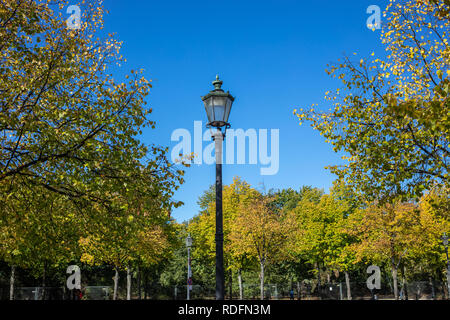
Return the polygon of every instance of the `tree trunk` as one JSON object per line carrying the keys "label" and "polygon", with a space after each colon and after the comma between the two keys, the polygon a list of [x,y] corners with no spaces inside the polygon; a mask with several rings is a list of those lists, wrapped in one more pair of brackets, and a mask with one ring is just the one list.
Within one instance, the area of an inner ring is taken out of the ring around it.
{"label": "tree trunk", "polygon": [[299,281],[297,281],[297,292],[298,300],[301,300],[301,282]]}
{"label": "tree trunk", "polygon": [[230,268],[229,275],[229,300],[232,300],[232,282],[233,280],[232,271]]}
{"label": "tree trunk", "polygon": [[127,300],[131,300],[131,269],[129,265],[127,268]]}
{"label": "tree trunk", "polygon": [[402,285],[404,297],[405,300],[408,300],[408,293],[406,279],[406,268],[404,264],[403,263],[402,270]]}
{"label": "tree trunk", "polygon": [[144,279],[144,300],[147,300],[148,294],[148,276],[147,272],[145,272],[143,273]]}
{"label": "tree trunk", "polygon": [[320,299],[322,298],[321,293],[321,273],[320,266],[317,262],[316,264],[318,272],[317,285],[317,290],[319,298]]}
{"label": "tree trunk", "polygon": [[138,265],[137,270],[137,280],[138,294],[138,298],[140,301],[142,297],[141,292],[141,273]]}
{"label": "tree trunk", "polygon": [[11,267],[10,284],[10,300],[14,300],[14,291],[15,273],[15,268],[16,268],[13,264]]}
{"label": "tree trunk", "polygon": [[260,290],[261,300],[264,300],[264,264],[262,261],[260,264],[261,273],[260,274]]}
{"label": "tree trunk", "polygon": [[395,300],[398,300],[398,272],[397,267],[394,261],[393,261],[391,265],[391,269],[393,281],[393,285],[394,297]]}
{"label": "tree trunk", "polygon": [[44,300],[45,300],[46,296],[46,263],[44,263],[43,271],[42,284],[42,292],[41,299]]}
{"label": "tree trunk", "polygon": [[429,279],[429,281],[431,286],[432,294],[432,299],[435,300],[436,298],[435,288],[434,281],[433,277],[430,274]]}
{"label": "tree trunk", "polygon": [[450,299],[450,293],[448,289],[448,282],[445,280],[448,278],[444,277],[446,278],[441,278],[441,276],[440,275],[441,282],[440,280],[441,284],[441,285],[443,289],[444,298],[446,299]]}
{"label": "tree trunk", "polygon": [[350,279],[349,276],[348,271],[345,271],[345,277],[347,293],[347,300],[352,300],[351,291],[350,283]]}
{"label": "tree trunk", "polygon": [[239,299],[242,300],[243,300],[243,290],[242,279],[241,270],[239,267],[238,272],[238,276],[239,292]]}
{"label": "tree trunk", "polygon": [[119,273],[118,268],[116,267],[113,269],[115,270],[114,281],[114,287],[113,296],[113,300],[117,300],[118,292]]}
{"label": "tree trunk", "polygon": [[447,282],[446,280],[447,295],[447,299],[450,299],[450,269],[448,265],[447,264],[446,273],[446,278]]}

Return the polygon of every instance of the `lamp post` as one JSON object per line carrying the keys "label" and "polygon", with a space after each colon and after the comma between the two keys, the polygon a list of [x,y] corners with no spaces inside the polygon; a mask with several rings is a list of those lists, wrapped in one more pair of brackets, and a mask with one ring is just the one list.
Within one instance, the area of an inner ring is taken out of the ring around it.
{"label": "lamp post", "polygon": [[230,127],[228,120],[229,115],[234,98],[229,92],[225,92],[221,88],[222,82],[217,74],[216,80],[212,82],[215,88],[206,95],[202,97],[207,115],[208,119],[207,127],[216,129],[214,132],[211,128],[212,138],[215,142],[216,174],[216,231],[215,235],[216,251],[216,300],[224,300],[224,276],[223,253],[223,223],[222,200],[222,144],[225,137],[226,129]]}
{"label": "lamp post", "polygon": [[442,237],[443,243],[445,250],[447,262],[447,285],[448,295],[448,299],[450,299],[450,265],[448,251],[448,237],[445,231]]}
{"label": "lamp post", "polygon": [[189,233],[186,239],[186,244],[188,256],[188,263],[187,282],[187,300],[190,300],[190,287],[192,284],[192,279],[191,264],[190,253],[190,249],[192,245],[192,239],[190,236],[190,234]]}

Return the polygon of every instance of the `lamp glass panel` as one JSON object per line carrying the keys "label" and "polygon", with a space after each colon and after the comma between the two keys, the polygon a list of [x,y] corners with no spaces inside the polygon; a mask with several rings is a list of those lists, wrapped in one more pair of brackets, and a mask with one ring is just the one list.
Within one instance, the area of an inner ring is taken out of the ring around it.
{"label": "lamp glass panel", "polygon": [[208,99],[204,100],[205,109],[207,114],[208,120],[208,122],[212,122],[214,120],[213,105],[213,97],[209,97]]}
{"label": "lamp glass panel", "polygon": [[226,99],[226,104],[224,120],[226,122],[228,122],[228,120],[232,104],[232,103],[231,99],[227,98]]}
{"label": "lamp glass panel", "polygon": [[216,96],[214,98],[214,121],[224,121],[225,114],[226,100],[227,100],[226,97]]}

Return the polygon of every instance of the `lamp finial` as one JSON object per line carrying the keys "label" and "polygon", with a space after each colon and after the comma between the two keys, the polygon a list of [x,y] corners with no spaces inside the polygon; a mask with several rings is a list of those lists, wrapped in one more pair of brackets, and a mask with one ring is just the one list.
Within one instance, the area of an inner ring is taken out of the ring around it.
{"label": "lamp finial", "polygon": [[219,75],[217,73],[216,78],[216,80],[211,83],[213,84],[215,88],[214,87],[214,91],[224,91],[221,88],[221,86],[223,83],[224,82],[219,79]]}

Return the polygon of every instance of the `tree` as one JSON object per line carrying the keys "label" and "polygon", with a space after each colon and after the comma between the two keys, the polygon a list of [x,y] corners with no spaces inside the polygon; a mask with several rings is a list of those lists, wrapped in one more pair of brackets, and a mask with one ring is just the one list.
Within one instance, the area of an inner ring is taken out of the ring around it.
{"label": "tree", "polygon": [[359,241],[352,245],[355,251],[357,261],[363,260],[375,263],[389,263],[392,276],[395,299],[398,299],[398,270],[400,265],[405,265],[407,261],[416,257],[419,252],[430,246],[437,246],[439,241],[435,241],[440,229],[439,225],[436,221],[428,220],[418,206],[413,202],[403,203],[398,201],[391,204],[386,204],[382,206],[375,204],[369,205],[366,209],[360,210],[351,217],[349,222],[347,231],[353,236],[357,236]]}
{"label": "tree", "polygon": [[320,287],[321,268],[325,265],[326,251],[328,244],[326,241],[326,233],[329,229],[328,220],[332,218],[326,208],[329,199],[327,195],[326,198],[322,190],[314,188],[303,188],[302,198],[294,209],[288,212],[288,219],[291,223],[293,227],[292,234],[288,240],[287,251],[289,255],[295,259],[299,259],[303,260],[308,264],[314,267],[314,273],[317,274],[318,283],[318,287]]}
{"label": "tree", "polygon": [[[103,9],[100,1],[94,0],[80,4],[83,14],[80,29],[76,30],[67,29],[65,21],[59,16],[58,11],[67,5],[68,1],[8,1],[2,1],[0,13],[0,63],[1,67],[0,86],[0,186],[4,193],[9,192],[8,185],[14,183],[30,186],[41,186],[50,191],[69,196],[72,200],[83,198],[98,202],[107,203],[113,195],[104,192],[103,179],[126,180],[130,178],[127,174],[135,165],[135,161],[153,162],[155,166],[149,174],[154,177],[163,176],[168,170],[168,164],[162,161],[167,150],[156,146],[146,147],[136,137],[145,126],[154,127],[154,122],[147,118],[153,109],[145,107],[145,99],[151,86],[149,81],[144,78],[141,71],[126,76],[127,82],[116,81],[109,72],[111,68],[125,60],[119,53],[120,43],[110,35],[103,41],[98,36],[103,24]],[[154,159],[145,158],[149,151],[154,155]]]}
{"label": "tree", "polygon": [[329,219],[326,227],[328,231],[326,238],[328,244],[325,262],[331,267],[344,272],[347,292],[347,299],[352,300],[351,292],[349,272],[355,270],[356,261],[356,257],[355,253],[352,249],[352,244],[357,243],[359,239],[344,232],[344,230],[348,225],[348,220],[361,206],[357,196],[352,189],[341,181],[335,181],[330,192],[330,201],[326,209],[329,214]]}
{"label": "tree", "polygon": [[419,196],[436,183],[449,186],[449,151],[450,129],[448,97],[450,91],[449,82],[450,72],[449,68],[450,50],[448,43],[449,12],[450,4],[444,0],[400,0],[390,2],[386,12],[387,25],[382,34],[382,41],[388,53],[386,59],[375,58],[371,61],[361,60],[357,63],[346,57],[326,71],[334,77],[338,77],[343,82],[343,88],[339,88],[333,93],[327,92],[326,98],[334,104],[328,112],[313,108],[309,110],[294,110],[300,121],[310,121],[313,128],[319,131],[333,146],[335,151],[345,151],[343,158],[349,162],[343,166],[331,166],[331,170],[371,199],[386,200],[399,194]]}
{"label": "tree", "polygon": [[264,298],[264,284],[265,270],[267,265],[276,261],[283,252],[282,247],[286,238],[289,233],[288,224],[283,223],[283,217],[270,209],[270,200],[261,195],[246,203],[241,203],[239,213],[236,219],[232,230],[230,236],[234,251],[241,253],[245,253],[257,257],[260,267],[260,295],[262,301]]}
{"label": "tree", "polygon": [[[232,280],[232,273],[237,271],[240,285],[242,280],[239,275],[243,269],[248,267],[251,263],[252,259],[248,257],[246,252],[235,250],[235,245],[231,239],[230,234],[234,227],[236,219],[241,213],[240,204],[248,202],[259,193],[249,185],[249,184],[238,177],[235,177],[232,184],[223,187],[223,215],[224,219],[223,223],[224,237],[224,265],[229,277],[229,285]],[[215,251],[215,197],[210,196],[215,190],[211,187],[200,197],[199,202],[202,210],[198,216],[192,219],[187,230],[192,236],[195,245],[192,252],[192,258],[197,260],[197,265],[193,266],[194,272],[205,272],[209,278],[208,285],[212,285],[211,270],[214,263]],[[209,266],[209,268],[198,270],[201,264]]]}
{"label": "tree", "polygon": [[74,213],[75,209],[70,201],[66,197],[47,192],[44,188],[36,188],[32,190],[20,189],[9,195],[8,202],[0,202],[1,213],[0,218],[0,257],[11,265],[10,290],[10,299],[14,299],[15,268],[27,269],[34,277],[42,277],[42,286],[46,286],[46,274],[52,269],[56,269],[76,259],[79,252],[77,242],[82,233],[81,222]]}
{"label": "tree", "polygon": [[302,196],[302,191],[299,192],[290,188],[286,189],[278,190],[269,190],[269,195],[273,200],[271,204],[274,210],[280,211],[284,210],[288,211],[293,209],[296,207]]}
{"label": "tree", "polygon": [[137,137],[145,126],[154,128],[155,123],[148,118],[153,109],[146,107],[145,99],[151,87],[150,82],[142,76],[143,70],[133,72],[116,81],[110,71],[126,60],[120,55],[120,43],[111,35],[101,36],[104,10],[99,0],[79,1],[83,13],[79,29],[68,29],[59,12],[68,5],[68,1],[17,1],[7,0],[0,3],[0,205],[3,210],[0,222],[3,241],[0,250],[3,259],[12,265],[37,270],[43,268],[43,279],[47,267],[78,259],[91,264],[110,263],[117,269],[132,262],[151,264],[170,252],[171,224],[168,220],[171,207],[181,205],[171,198],[183,180],[183,172],[165,157],[169,149],[155,145],[144,145]]}
{"label": "tree", "polygon": [[109,264],[115,269],[114,286],[114,299],[116,299],[119,273],[119,269],[127,269],[127,300],[131,299],[131,272],[133,265],[140,264],[147,267],[158,262],[171,253],[170,247],[173,237],[173,227],[168,212],[173,204],[170,197],[171,193],[165,190],[166,184],[160,180],[152,179],[148,180],[147,169],[138,165],[134,174],[134,183],[116,189],[113,207],[104,207],[99,205],[95,207],[96,211],[93,215],[95,220],[91,227],[86,228],[87,234],[79,240],[83,251],[80,261],[93,265]]}
{"label": "tree", "polygon": [[450,201],[448,197],[448,190],[443,190],[440,188],[433,188],[430,192],[422,197],[419,203],[420,211],[420,221],[412,227],[418,245],[414,246],[411,251],[411,255],[415,266],[419,268],[419,272],[423,270],[428,274],[432,284],[434,283],[433,279],[437,278],[441,280],[446,278],[446,258],[442,244],[442,233],[450,231]]}

